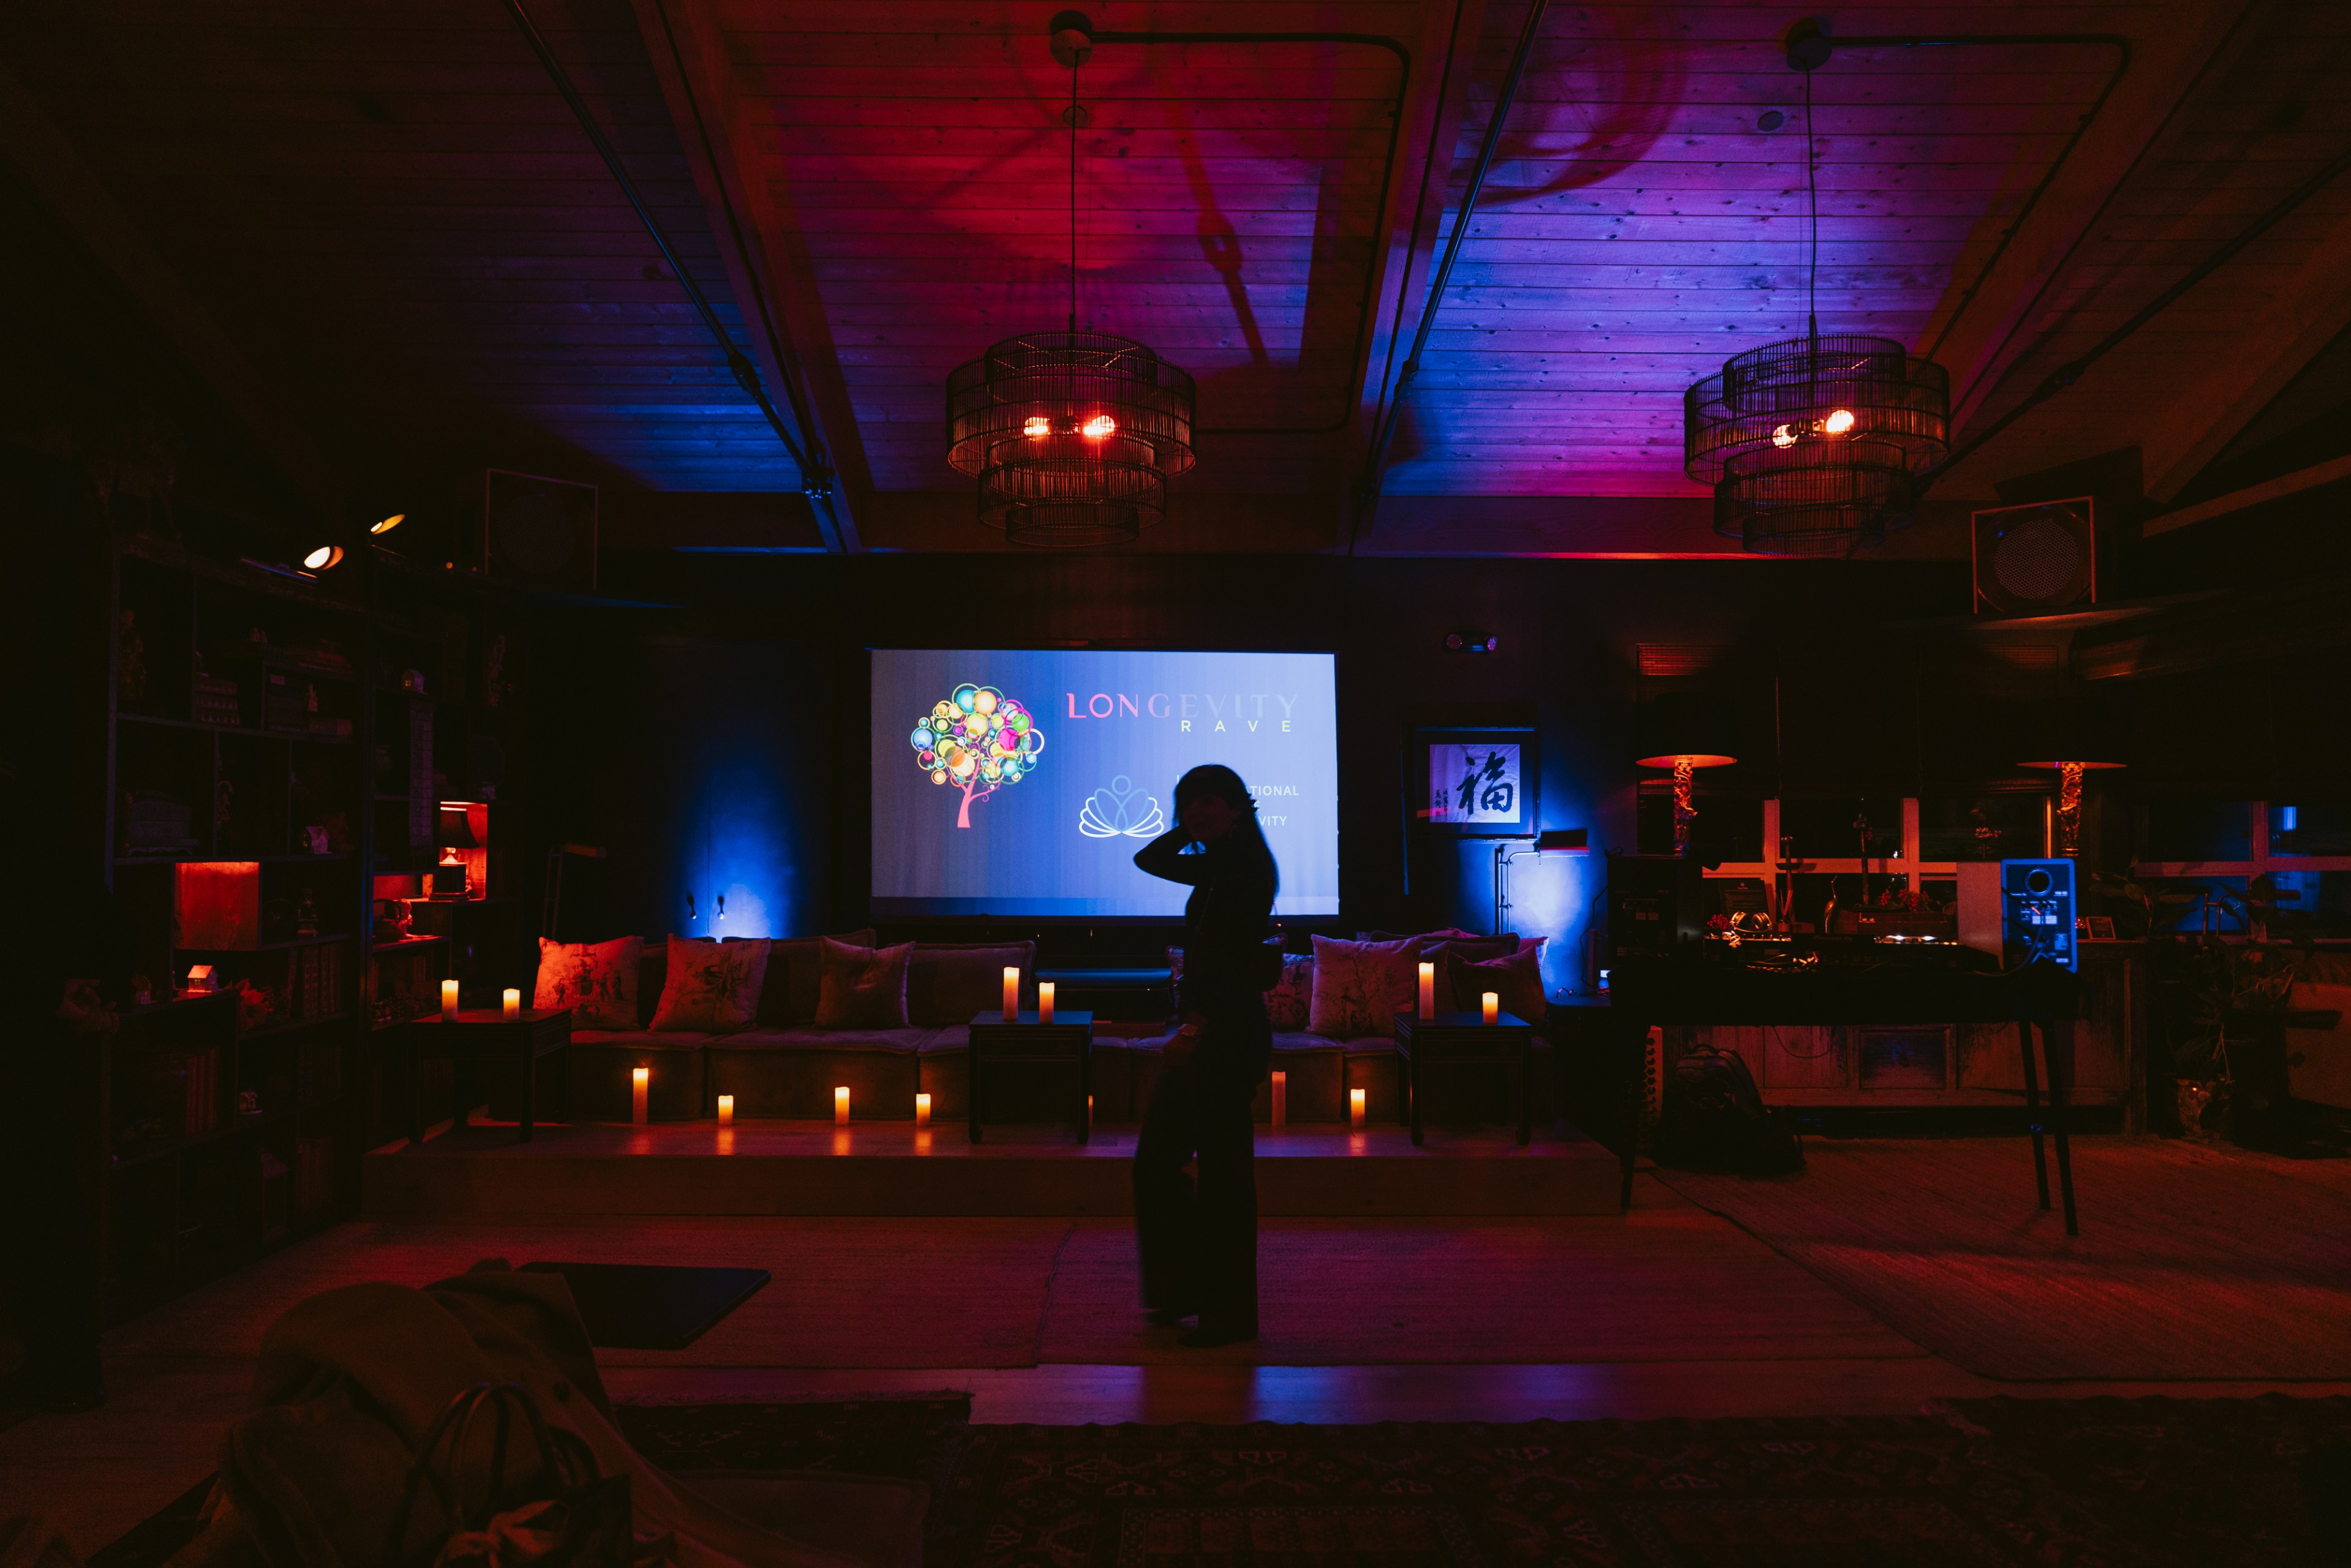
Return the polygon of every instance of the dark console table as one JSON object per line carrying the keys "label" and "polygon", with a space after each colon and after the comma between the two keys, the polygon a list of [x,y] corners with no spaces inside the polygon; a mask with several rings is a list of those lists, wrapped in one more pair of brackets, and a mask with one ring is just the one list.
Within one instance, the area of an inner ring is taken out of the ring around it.
{"label": "dark console table", "polygon": [[1431,1063],[1499,1065],[1511,1068],[1517,1111],[1517,1143],[1523,1147],[1531,1141],[1531,1025],[1513,1015],[1502,1012],[1493,1025],[1485,1024],[1480,1012],[1440,1011],[1433,1019],[1420,1020],[1414,1009],[1399,1009],[1395,1016],[1401,1084],[1408,1107],[1411,1141],[1416,1147],[1423,1145],[1422,1085],[1426,1067]]}
{"label": "dark console table", "polygon": [[1658,1025],[1856,1025],[1929,1019],[1959,1023],[2014,1023],[2018,1028],[2039,1206],[2046,1211],[2052,1205],[2032,1033],[2039,1027],[2049,1079],[2048,1132],[2053,1139],[2066,1235],[2078,1234],[2066,1122],[2066,1078],[2072,1064],[2074,1021],[2082,1015],[2085,990],[2077,975],[2045,963],[2006,973],[1980,972],[1892,957],[1867,963],[1822,963],[1802,969],[1764,968],[1726,962],[1712,952],[1618,963],[1607,996],[1566,998],[1571,1017],[1592,1022],[1591,1009],[1605,1009],[1625,1069],[1625,1087],[1632,1109],[1622,1152],[1622,1203],[1630,1207],[1645,1043],[1649,1028]]}
{"label": "dark console table", "polygon": [[1020,1012],[1018,1021],[1007,1022],[1000,1010],[976,1014],[969,1025],[967,1112],[969,1139],[975,1145],[982,1142],[984,1065],[1016,1061],[1072,1063],[1076,1068],[1075,1121],[1078,1144],[1089,1143],[1091,1124],[1092,1011],[1057,1009],[1053,1022],[1043,1023],[1035,1010]]}
{"label": "dark console table", "polygon": [[[423,1141],[423,1062],[429,1057],[448,1057],[457,1063],[493,1061],[515,1064],[518,1075],[519,1141],[532,1142],[536,1110],[535,1098],[536,1061],[541,1057],[567,1050],[569,1040],[570,1010],[526,1009],[515,1019],[505,1017],[502,1010],[459,1011],[453,1022],[436,1014],[418,1019],[411,1025],[415,1081],[412,1106],[410,1143]],[[467,1124],[466,1095],[460,1092],[454,1118],[455,1127]]]}

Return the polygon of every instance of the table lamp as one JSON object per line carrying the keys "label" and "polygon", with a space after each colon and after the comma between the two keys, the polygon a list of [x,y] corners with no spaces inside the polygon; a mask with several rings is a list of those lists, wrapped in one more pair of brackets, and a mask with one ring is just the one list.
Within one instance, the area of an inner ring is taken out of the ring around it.
{"label": "table lamp", "polygon": [[2127,765],[2120,759],[2123,748],[2113,733],[2112,720],[2103,708],[2078,701],[2044,706],[2033,714],[2024,749],[2030,754],[2017,766],[2055,770],[2059,786],[2053,816],[2052,853],[2062,858],[2079,859],[2083,784],[2086,772],[2120,769]]}
{"label": "table lamp", "polygon": [[443,803],[439,809],[434,841],[441,851],[434,868],[433,897],[437,900],[466,897],[469,894],[467,863],[460,852],[481,847],[471,828],[468,811],[464,805]]}
{"label": "table lamp", "polygon": [[1697,814],[1692,802],[1695,769],[1732,765],[1737,759],[1731,716],[1719,698],[1698,692],[1675,692],[1661,696],[1646,705],[1639,720],[1640,745],[1635,766],[1672,769],[1674,814],[1673,853],[1685,856],[1689,852],[1691,828]]}

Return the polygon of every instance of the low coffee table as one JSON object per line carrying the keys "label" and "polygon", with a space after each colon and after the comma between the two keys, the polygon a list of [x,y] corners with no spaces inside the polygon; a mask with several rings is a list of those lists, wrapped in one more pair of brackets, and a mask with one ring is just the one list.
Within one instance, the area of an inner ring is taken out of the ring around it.
{"label": "low coffee table", "polygon": [[1434,1019],[1419,1019],[1415,1009],[1399,1009],[1395,1015],[1395,1035],[1403,1089],[1407,1099],[1412,1144],[1423,1145],[1422,1083],[1425,1067],[1429,1063],[1500,1065],[1514,1069],[1514,1091],[1517,1103],[1517,1143],[1523,1147],[1531,1141],[1531,1025],[1512,1014],[1499,1013],[1497,1023],[1488,1026],[1479,1012],[1440,1011]]}
{"label": "low coffee table", "polygon": [[976,1014],[968,1027],[968,1136],[974,1145],[982,1142],[983,1062],[1040,1061],[1073,1063],[1076,1067],[1075,1119],[1078,1144],[1087,1145],[1090,1134],[1091,1051],[1093,1012],[1057,1009],[1053,1022],[1042,1023],[1034,1010],[1019,1013],[1018,1022],[1007,1022],[1000,1010]]}
{"label": "low coffee table", "polygon": [[[423,1062],[429,1057],[445,1057],[459,1064],[489,1061],[514,1064],[518,1074],[519,1142],[532,1142],[535,1118],[535,1064],[538,1058],[568,1049],[571,1010],[525,1009],[516,1019],[505,1017],[502,1010],[460,1010],[453,1022],[436,1014],[415,1019],[412,1027],[414,1079],[410,1134],[411,1145],[423,1139]],[[467,1124],[466,1095],[459,1093],[453,1124],[461,1128]],[[564,1111],[569,1113],[567,1081]]]}

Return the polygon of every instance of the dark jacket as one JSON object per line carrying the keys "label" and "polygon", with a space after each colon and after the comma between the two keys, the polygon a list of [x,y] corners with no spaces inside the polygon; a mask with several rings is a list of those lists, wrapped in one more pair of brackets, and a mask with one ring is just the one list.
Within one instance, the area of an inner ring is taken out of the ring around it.
{"label": "dark jacket", "polygon": [[1185,957],[1178,999],[1179,1011],[1238,1021],[1263,1015],[1262,991],[1249,981],[1254,948],[1266,939],[1275,888],[1266,871],[1225,844],[1209,845],[1197,854],[1181,853],[1191,839],[1180,826],[1155,840],[1134,857],[1136,866],[1149,874],[1194,887],[1186,905]]}

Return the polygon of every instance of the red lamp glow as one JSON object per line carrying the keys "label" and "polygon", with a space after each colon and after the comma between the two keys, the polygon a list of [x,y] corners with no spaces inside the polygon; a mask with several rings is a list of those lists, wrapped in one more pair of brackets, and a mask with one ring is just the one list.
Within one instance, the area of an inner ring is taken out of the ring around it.
{"label": "red lamp glow", "polygon": [[1029,415],[1024,422],[1021,434],[1029,438],[1042,437],[1050,434],[1050,421],[1042,415]]}
{"label": "red lamp glow", "polygon": [[1842,435],[1850,432],[1855,424],[1855,416],[1850,409],[1839,408],[1828,414],[1823,423],[1823,430],[1831,435]]}
{"label": "red lamp glow", "polygon": [[1081,427],[1081,432],[1085,436],[1095,439],[1102,439],[1113,434],[1118,427],[1111,414],[1103,413],[1095,415],[1085,421]]}

